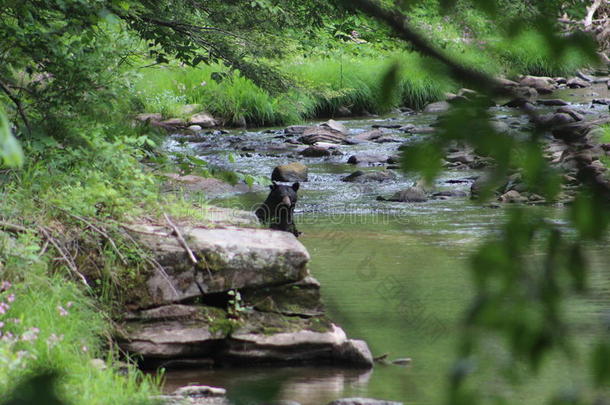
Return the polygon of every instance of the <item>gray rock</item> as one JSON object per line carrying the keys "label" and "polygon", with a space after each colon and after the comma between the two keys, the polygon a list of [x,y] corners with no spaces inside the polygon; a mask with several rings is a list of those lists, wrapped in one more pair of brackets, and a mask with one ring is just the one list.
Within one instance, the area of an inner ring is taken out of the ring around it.
{"label": "gray rock", "polygon": [[569,88],[583,88],[590,87],[592,83],[583,80],[577,77],[570,79],[566,83]]}
{"label": "gray rock", "polygon": [[226,394],[226,390],[223,388],[214,387],[203,385],[194,385],[188,386],[181,387],[174,391],[173,395],[188,397],[224,397]]}
{"label": "gray rock", "polygon": [[566,106],[570,104],[566,101],[559,99],[538,99],[537,102],[538,104],[546,106]]}
{"label": "gray rock", "polygon": [[275,167],[272,173],[271,177],[273,181],[286,182],[304,182],[308,181],[308,168],[303,163],[298,162],[291,163]]}
{"label": "gray rock", "polygon": [[220,329],[216,330],[210,326],[210,322],[203,320],[192,320],[190,321],[174,321],[147,323],[134,322],[125,324],[125,336],[119,342],[121,349],[144,358],[165,359],[180,357],[199,357],[212,355],[219,341],[227,337],[227,332]]}
{"label": "gray rock", "polygon": [[427,197],[425,191],[420,187],[414,186],[416,187],[410,187],[404,190],[398,192],[388,199],[388,201],[401,202],[423,202],[427,201]]}
{"label": "gray rock", "polygon": [[217,126],[218,122],[210,115],[204,112],[200,112],[202,113],[195,114],[190,117],[189,122],[190,125],[197,125],[203,128],[209,128]]}
{"label": "gray rock", "polygon": [[445,112],[449,110],[451,105],[448,102],[444,101],[441,101],[437,102],[431,103],[426,106],[423,111],[425,113],[432,113],[437,114]]}
{"label": "gray rock", "polygon": [[224,353],[229,362],[234,362],[252,364],[267,362],[296,364],[324,360],[360,368],[372,368],[372,355],[369,360],[370,352],[365,342],[348,340],[343,330],[331,323],[325,330],[305,329],[275,333],[265,332],[247,327],[239,329],[232,334]]}
{"label": "gray rock", "polygon": [[253,289],[246,289],[241,292],[242,300],[246,306],[250,306],[261,312],[266,312],[279,313],[290,316],[296,316],[309,317],[323,315],[324,309],[320,295],[320,283],[314,278],[310,276],[302,280],[295,283],[287,284],[278,286],[264,287]]}
{"label": "gray rock", "polygon": [[529,87],[533,88],[540,94],[548,94],[552,93],[555,88],[554,83],[555,83],[553,79],[548,77],[526,76],[520,80],[520,85]]}
{"label": "gray rock", "polygon": [[354,139],[362,141],[371,141],[376,139],[384,135],[384,131],[378,129],[374,129],[374,130],[363,132],[353,136],[351,139]]}
{"label": "gray rock", "polygon": [[521,195],[518,191],[514,190],[510,190],[499,197],[498,201],[505,203],[520,203],[528,201],[528,198]]}
{"label": "gray rock", "polygon": [[388,159],[388,155],[371,153],[363,153],[361,154],[353,155],[348,159],[347,163],[352,164],[364,164],[385,163]]}
{"label": "gray rock", "polygon": [[306,157],[322,157],[331,156],[332,152],[330,148],[314,145],[315,146],[310,146],[303,150],[304,151],[299,152],[300,155]]}
{"label": "gray rock", "polygon": [[191,131],[201,131],[202,129],[203,128],[199,125],[190,125],[187,129]]}
{"label": "gray rock", "polygon": [[158,122],[162,121],[163,117],[162,114],[158,113],[144,113],[136,115],[136,120],[143,122]]}
{"label": "gray rock", "polygon": [[604,98],[600,99],[593,99],[592,102],[593,104],[610,105],[610,98]]}
{"label": "gray rock", "polygon": [[332,119],[324,123],[318,125],[323,128],[327,128],[340,133],[346,134],[349,132],[347,128],[342,124]]}
{"label": "gray rock", "polygon": [[383,171],[367,172],[357,171],[341,179],[342,181],[347,182],[357,183],[376,182],[382,182],[396,179],[396,175],[390,171],[384,170]]}
{"label": "gray rock", "polygon": [[350,364],[350,365],[365,368],[372,368],[374,365],[374,359],[366,342],[362,340],[356,340],[350,339],[343,343],[337,347],[335,356],[339,359]]}
{"label": "gray rock", "polygon": [[304,131],[310,128],[312,128],[308,126],[290,126],[285,129],[284,130],[284,134],[289,135],[301,135],[305,132]]}
{"label": "gray rock", "polygon": [[411,358],[397,358],[399,359],[392,360],[392,362],[390,363],[397,365],[407,365],[411,364],[412,360]]}
{"label": "gray rock", "polygon": [[343,398],[331,402],[327,405],[403,405],[402,402],[389,401],[367,398]]}
{"label": "gray rock", "polygon": [[566,107],[561,107],[556,110],[557,113],[561,113],[570,115],[575,121],[582,121],[584,120],[584,116],[580,113],[570,108]]}
{"label": "gray rock", "polygon": [[290,233],[270,230],[229,227],[218,229],[209,229],[192,226],[181,226],[181,231],[193,252],[204,265],[203,269],[195,271],[185,250],[167,227],[143,224],[135,224],[128,226],[131,232],[153,256],[163,269],[150,270],[145,281],[145,285],[134,291],[134,300],[142,306],[162,305],[179,302],[201,296],[200,286],[205,293],[225,292],[229,290],[251,287],[261,287],[296,282],[308,276],[307,264],[309,260],[309,254],[302,244]]}
{"label": "gray rock", "polygon": [[347,136],[343,133],[335,131],[334,130],[320,127],[310,127],[303,132],[303,136],[299,138],[300,142],[305,144],[312,145],[319,142],[324,142],[338,144],[347,144]]}
{"label": "gray rock", "polygon": [[131,320],[155,321],[158,320],[171,320],[193,318],[201,313],[197,307],[185,305],[173,304],[140,311],[136,313],[131,313],[126,316],[126,319]]}
{"label": "gray rock", "polygon": [[524,86],[521,86],[514,88],[514,92],[521,98],[525,99],[530,100],[534,99],[538,97],[538,92],[535,88],[531,87]]}

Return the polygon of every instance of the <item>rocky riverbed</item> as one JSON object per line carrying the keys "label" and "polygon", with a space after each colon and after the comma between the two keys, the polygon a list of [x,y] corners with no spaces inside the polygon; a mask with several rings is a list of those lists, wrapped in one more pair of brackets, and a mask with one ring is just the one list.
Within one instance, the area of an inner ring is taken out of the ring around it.
{"label": "rocky riverbed", "polygon": [[[327,363],[371,367],[370,352],[363,342],[351,340],[324,315],[318,282],[297,263],[309,262],[307,251],[289,234],[258,229],[248,213],[264,198],[265,188],[258,186],[249,188],[244,184],[233,186],[192,176],[171,175],[170,187],[190,193],[203,192],[220,204],[237,207],[238,224],[227,221],[226,211],[210,224],[177,224],[195,255],[211,264],[208,268],[195,266],[188,260],[188,254],[167,225],[134,224],[133,234],[150,247],[167,274],[152,271],[145,287],[134,300],[134,307],[125,320],[122,346],[129,351],[142,354],[146,365],[209,367],[246,364]],[[321,215],[368,215],[381,213],[388,218],[411,220],[427,210],[451,210],[468,202],[485,180],[481,170],[494,163],[463,145],[453,145],[445,155],[445,171],[434,185],[426,184],[397,170],[399,151],[426,139],[435,131],[437,119],[448,107],[448,102],[439,102],[418,113],[408,110],[381,117],[336,121],[258,131],[194,131],[172,135],[167,144],[168,149],[199,156],[219,167],[267,178],[272,175],[279,181],[303,181],[297,216],[306,219]],[[602,102],[607,95],[606,85],[580,78],[586,84],[580,89],[581,82],[546,78],[523,78],[521,85],[507,83],[523,89],[524,98],[503,101],[491,108],[496,130],[516,136],[533,125],[523,108],[536,108],[553,128],[543,140],[547,156],[556,167],[565,171],[566,180],[560,202],[570,203],[572,189],[578,186],[578,172],[587,166],[603,179],[605,170],[600,160],[606,155],[605,147],[596,142],[597,136],[585,122],[596,121],[609,110]],[[549,203],[525,189],[519,173],[515,173],[496,190],[497,203]],[[449,95],[449,100],[470,97],[471,92]],[[264,247],[278,247],[274,254]],[[233,250],[240,252],[236,260],[232,255]],[[269,268],[264,265],[268,261],[276,264]],[[241,242],[237,245],[229,243],[235,239]],[[181,286],[176,292],[170,285]]]}

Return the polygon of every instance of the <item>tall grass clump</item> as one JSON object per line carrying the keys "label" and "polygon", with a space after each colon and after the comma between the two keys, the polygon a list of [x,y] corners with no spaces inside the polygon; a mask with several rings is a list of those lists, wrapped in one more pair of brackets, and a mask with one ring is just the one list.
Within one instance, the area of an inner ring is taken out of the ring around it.
{"label": "tall grass clump", "polygon": [[561,76],[574,74],[579,69],[591,62],[583,53],[574,48],[567,49],[559,60],[554,53],[555,51],[548,43],[541,33],[533,31],[524,31],[512,39],[497,43],[492,51],[496,58],[502,60],[509,69],[509,73],[516,74],[526,74],[544,76]]}
{"label": "tall grass clump", "polygon": [[185,104],[198,104],[209,113],[225,121],[227,125],[241,124],[245,121],[249,125],[271,125],[298,121],[309,112],[311,102],[305,98],[300,99],[294,94],[271,95],[238,72],[231,72],[224,66],[217,64],[211,66],[150,68],[141,70],[139,79],[134,86],[135,94],[147,112],[160,112],[166,117],[183,117]]}
{"label": "tall grass clump", "polygon": [[[441,99],[444,93],[453,87],[450,81],[438,77],[431,68],[425,67],[432,62],[413,53],[381,55],[377,57],[348,57],[341,55],[332,58],[300,60],[285,67],[290,76],[298,79],[305,87],[310,89],[316,100],[316,114],[320,116],[335,114],[340,108],[345,107],[356,113],[380,113],[387,112],[388,107],[405,106],[415,108],[420,108],[427,103]],[[393,63],[399,63],[399,80],[392,99],[388,104],[387,94],[382,94],[381,82]]]}

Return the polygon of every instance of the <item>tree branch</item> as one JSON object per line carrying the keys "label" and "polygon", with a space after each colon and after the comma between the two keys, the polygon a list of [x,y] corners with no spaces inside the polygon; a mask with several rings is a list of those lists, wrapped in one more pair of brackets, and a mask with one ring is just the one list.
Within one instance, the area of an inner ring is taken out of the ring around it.
{"label": "tree branch", "polygon": [[14,95],[10,90],[7,85],[0,81],[0,88],[9,98],[15,105],[29,134],[31,134],[31,128],[28,119],[26,115],[22,104],[19,98]]}

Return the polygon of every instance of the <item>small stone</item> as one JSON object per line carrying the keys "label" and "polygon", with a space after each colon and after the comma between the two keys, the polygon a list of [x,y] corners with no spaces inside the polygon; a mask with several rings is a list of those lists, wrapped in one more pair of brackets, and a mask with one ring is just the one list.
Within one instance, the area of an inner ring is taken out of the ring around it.
{"label": "small stone", "polygon": [[399,358],[392,361],[392,364],[399,365],[407,365],[411,363],[413,359],[409,358]]}
{"label": "small stone", "polygon": [[424,113],[428,113],[437,114],[445,112],[449,110],[451,105],[448,102],[444,101],[441,101],[437,102],[431,103],[426,106],[423,111]]}
{"label": "small stone", "polygon": [[401,402],[390,401],[382,400],[367,398],[343,398],[331,402],[327,405],[403,405],[403,403]]}
{"label": "small stone", "polygon": [[194,398],[203,397],[224,397],[226,394],[226,390],[223,388],[201,385],[194,385],[192,386],[187,386],[181,387],[174,391],[173,395],[176,395],[186,397],[196,397]]}
{"label": "small stone", "polygon": [[305,157],[320,157],[331,156],[332,152],[331,152],[330,148],[315,145],[313,146],[308,147],[299,153],[301,155]]}

